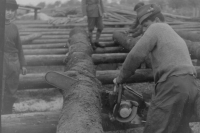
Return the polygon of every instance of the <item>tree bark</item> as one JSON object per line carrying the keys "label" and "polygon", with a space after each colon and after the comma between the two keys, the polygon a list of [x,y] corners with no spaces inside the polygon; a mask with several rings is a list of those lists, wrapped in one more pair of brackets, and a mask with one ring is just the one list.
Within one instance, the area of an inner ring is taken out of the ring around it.
{"label": "tree bark", "polygon": [[101,116],[100,95],[99,90],[101,85],[99,81],[95,77],[95,69],[91,57],[92,53],[92,49],[91,47],[85,31],[77,28],[78,29],[73,29],[70,33],[70,45],[69,49],[68,60],[66,64],[66,71],[75,71],[76,73],[71,77],[77,80],[73,84],[67,83],[70,85],[62,90],[64,99],[63,106],[57,128],[57,133],[76,133],[74,132],[81,133],[103,133],[103,128],[101,124],[102,123]]}

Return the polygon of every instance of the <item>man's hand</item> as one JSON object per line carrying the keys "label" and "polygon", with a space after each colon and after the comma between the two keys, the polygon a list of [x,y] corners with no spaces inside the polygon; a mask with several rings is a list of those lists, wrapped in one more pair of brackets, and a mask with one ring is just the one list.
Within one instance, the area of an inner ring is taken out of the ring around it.
{"label": "man's hand", "polygon": [[21,68],[22,72],[22,75],[26,75],[27,71],[28,70],[24,67]]}

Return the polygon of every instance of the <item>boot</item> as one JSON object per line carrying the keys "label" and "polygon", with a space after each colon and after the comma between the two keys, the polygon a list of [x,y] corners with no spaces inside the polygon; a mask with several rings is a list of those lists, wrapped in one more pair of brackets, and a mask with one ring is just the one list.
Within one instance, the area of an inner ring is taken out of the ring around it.
{"label": "boot", "polygon": [[3,115],[8,114],[12,114],[13,106],[15,102],[17,99],[18,98],[12,97],[5,97],[2,104],[2,109],[1,114]]}
{"label": "boot", "polygon": [[103,48],[106,46],[104,46],[99,43],[99,39],[101,35],[101,34],[102,33],[97,30],[96,34],[96,38],[95,43],[94,41],[95,46]]}

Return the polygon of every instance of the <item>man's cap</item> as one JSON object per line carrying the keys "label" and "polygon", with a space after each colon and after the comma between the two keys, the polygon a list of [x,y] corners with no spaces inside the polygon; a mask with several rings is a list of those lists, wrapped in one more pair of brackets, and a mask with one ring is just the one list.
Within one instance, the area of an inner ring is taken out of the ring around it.
{"label": "man's cap", "polygon": [[138,19],[140,23],[141,24],[144,20],[153,15],[157,14],[161,12],[161,10],[157,5],[153,4],[147,4],[149,5],[145,5],[141,7],[137,10],[136,9]]}
{"label": "man's cap", "polygon": [[6,0],[6,7],[9,8],[16,9],[14,10],[18,9],[18,5],[16,1],[17,0]]}
{"label": "man's cap", "polygon": [[140,2],[136,4],[134,8],[134,12],[135,11],[141,7],[145,5],[144,2]]}

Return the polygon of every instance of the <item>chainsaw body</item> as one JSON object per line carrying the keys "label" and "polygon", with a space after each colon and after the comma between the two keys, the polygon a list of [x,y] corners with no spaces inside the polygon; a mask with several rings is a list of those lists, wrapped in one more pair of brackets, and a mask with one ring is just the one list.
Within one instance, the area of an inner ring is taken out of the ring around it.
{"label": "chainsaw body", "polygon": [[146,119],[147,109],[148,109],[147,105],[146,105],[142,95],[128,86],[126,85],[117,85],[119,86],[115,86],[113,91],[109,93],[109,95],[110,117],[111,120],[116,120],[123,123],[127,123],[129,122],[133,124],[139,124]]}

